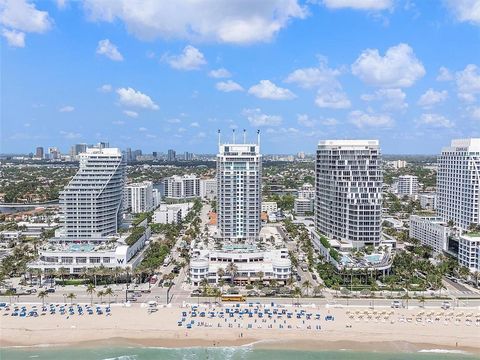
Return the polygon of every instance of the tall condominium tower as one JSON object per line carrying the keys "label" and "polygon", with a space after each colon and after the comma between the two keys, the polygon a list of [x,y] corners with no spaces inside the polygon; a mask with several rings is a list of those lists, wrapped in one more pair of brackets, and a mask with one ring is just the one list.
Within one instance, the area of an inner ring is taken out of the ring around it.
{"label": "tall condominium tower", "polygon": [[85,153],[80,154],[80,168],[61,194],[60,201],[65,219],[65,237],[70,238],[95,238],[107,236],[116,232],[121,220],[123,205],[123,195],[125,180],[125,166],[120,149],[115,148],[87,148]]}
{"label": "tall condominium tower", "polygon": [[236,241],[252,240],[257,239],[261,228],[261,193],[262,159],[259,140],[257,144],[249,143],[238,144],[234,142],[229,144],[219,144],[219,152],[217,156],[217,187],[218,209],[218,224],[221,236],[225,239]]}
{"label": "tall condominium tower", "polygon": [[403,175],[398,177],[398,179],[396,183],[397,188],[397,192],[399,196],[406,196],[404,195],[410,196],[414,195],[418,193],[418,178],[417,176],[407,175]]}
{"label": "tall condominium tower", "polygon": [[380,150],[378,140],[328,140],[319,142],[316,159],[316,207],[315,212],[316,226],[319,231],[331,238],[351,242],[354,247],[361,247],[367,245],[379,245],[381,235],[382,182],[383,178],[380,166]]}
{"label": "tall condominium tower", "polygon": [[472,224],[480,224],[480,138],[472,139],[456,139],[451,141],[451,145],[442,149],[442,152],[438,159],[437,190],[437,210],[439,215],[446,221],[453,220],[456,226],[465,230]]}

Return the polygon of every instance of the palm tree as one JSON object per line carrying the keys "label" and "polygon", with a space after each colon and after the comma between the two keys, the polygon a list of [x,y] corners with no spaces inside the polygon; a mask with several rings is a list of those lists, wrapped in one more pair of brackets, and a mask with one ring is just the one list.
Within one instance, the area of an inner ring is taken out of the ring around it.
{"label": "palm tree", "polygon": [[314,296],[316,296],[318,294],[322,294],[322,291],[324,287],[322,284],[320,284],[316,286],[313,291],[314,291]]}
{"label": "palm tree", "polygon": [[108,301],[110,305],[110,300],[112,295],[114,294],[113,290],[109,287],[103,292],[104,296],[108,296]]}
{"label": "palm tree", "polygon": [[91,298],[91,306],[93,303],[93,296],[96,291],[95,286],[92,284],[88,284],[86,291],[88,295],[89,294]]}
{"label": "palm tree", "polygon": [[47,296],[48,298],[48,292],[46,291],[40,291],[37,296],[42,299],[42,305],[46,304],[45,303],[45,301],[44,301]]}
{"label": "palm tree", "polygon": [[298,286],[294,288],[292,292],[293,297],[296,297],[297,298],[297,302],[298,302],[300,297],[302,293],[300,287],[299,288]]}
{"label": "palm tree", "polygon": [[309,280],[305,280],[302,285],[302,288],[306,289],[306,294],[308,297],[308,294],[309,290],[312,286],[311,282]]}
{"label": "palm tree", "polygon": [[200,284],[202,287],[202,292],[204,296],[207,294],[208,284],[208,280],[205,276],[200,282]]}
{"label": "palm tree", "polygon": [[103,296],[106,294],[101,290],[97,292],[97,297],[101,298],[100,299],[101,304],[103,301]]}
{"label": "palm tree", "polygon": [[113,272],[115,279],[115,283],[117,286],[118,282],[118,276],[120,276],[124,271],[122,267],[118,266],[114,268],[113,267]]}
{"label": "palm tree", "polygon": [[67,276],[70,272],[67,268],[63,267],[61,267],[57,270],[57,274],[61,277],[62,281],[62,285],[65,285],[64,278],[66,274]]}
{"label": "palm tree", "polygon": [[263,279],[265,275],[264,272],[260,271],[256,273],[256,275],[259,279],[260,283],[263,284]]}
{"label": "palm tree", "polygon": [[217,270],[217,274],[218,282],[223,279],[223,276],[225,276],[225,270],[221,267]]}
{"label": "palm tree", "polygon": [[73,305],[73,301],[76,297],[76,295],[75,294],[71,292],[72,293],[70,293],[65,297],[67,298],[71,301],[71,305]]}
{"label": "palm tree", "polygon": [[238,268],[232,261],[229,265],[228,263],[227,269],[226,269],[228,273],[229,273],[231,277],[231,281],[232,285],[233,285],[235,278],[238,272]]}

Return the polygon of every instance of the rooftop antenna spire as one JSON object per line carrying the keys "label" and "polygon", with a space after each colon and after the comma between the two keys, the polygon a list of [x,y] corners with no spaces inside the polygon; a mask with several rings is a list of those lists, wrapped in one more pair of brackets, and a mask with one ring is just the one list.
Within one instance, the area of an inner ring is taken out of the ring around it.
{"label": "rooftop antenna spire", "polygon": [[234,145],[236,140],[235,137],[235,129],[233,129],[232,132],[233,143]]}
{"label": "rooftop antenna spire", "polygon": [[243,141],[245,145],[246,143],[246,129],[243,129]]}
{"label": "rooftop antenna spire", "polygon": [[221,144],[221,132],[219,128],[218,130],[218,144],[219,148]]}
{"label": "rooftop antenna spire", "polygon": [[257,133],[257,143],[260,148],[260,131],[258,128]]}

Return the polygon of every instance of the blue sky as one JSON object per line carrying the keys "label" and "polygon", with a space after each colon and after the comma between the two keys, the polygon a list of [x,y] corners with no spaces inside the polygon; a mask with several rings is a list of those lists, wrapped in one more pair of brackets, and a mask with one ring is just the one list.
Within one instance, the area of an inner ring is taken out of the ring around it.
{"label": "blue sky", "polygon": [[175,149],[179,152],[216,153],[216,132],[221,129],[224,137],[230,137],[233,128],[240,132],[246,129],[252,140],[257,129],[262,132],[262,152],[267,153],[313,152],[320,139],[379,138],[384,153],[437,153],[453,138],[480,137],[480,0],[319,0],[303,2],[294,0],[168,1],[95,0],[75,1],[54,1],[0,0],[1,58],[1,152],[32,152],[36,146],[57,146],[65,153],[73,143],[109,141],[112,146],[140,148],[147,152]]}

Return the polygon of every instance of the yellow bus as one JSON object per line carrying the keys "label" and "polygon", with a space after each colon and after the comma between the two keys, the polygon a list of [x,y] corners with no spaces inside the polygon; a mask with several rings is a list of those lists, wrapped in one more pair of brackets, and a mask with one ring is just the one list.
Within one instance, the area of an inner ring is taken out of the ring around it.
{"label": "yellow bus", "polygon": [[229,301],[234,302],[242,302],[246,301],[246,297],[244,295],[234,294],[224,294],[221,296],[221,300],[227,302]]}

